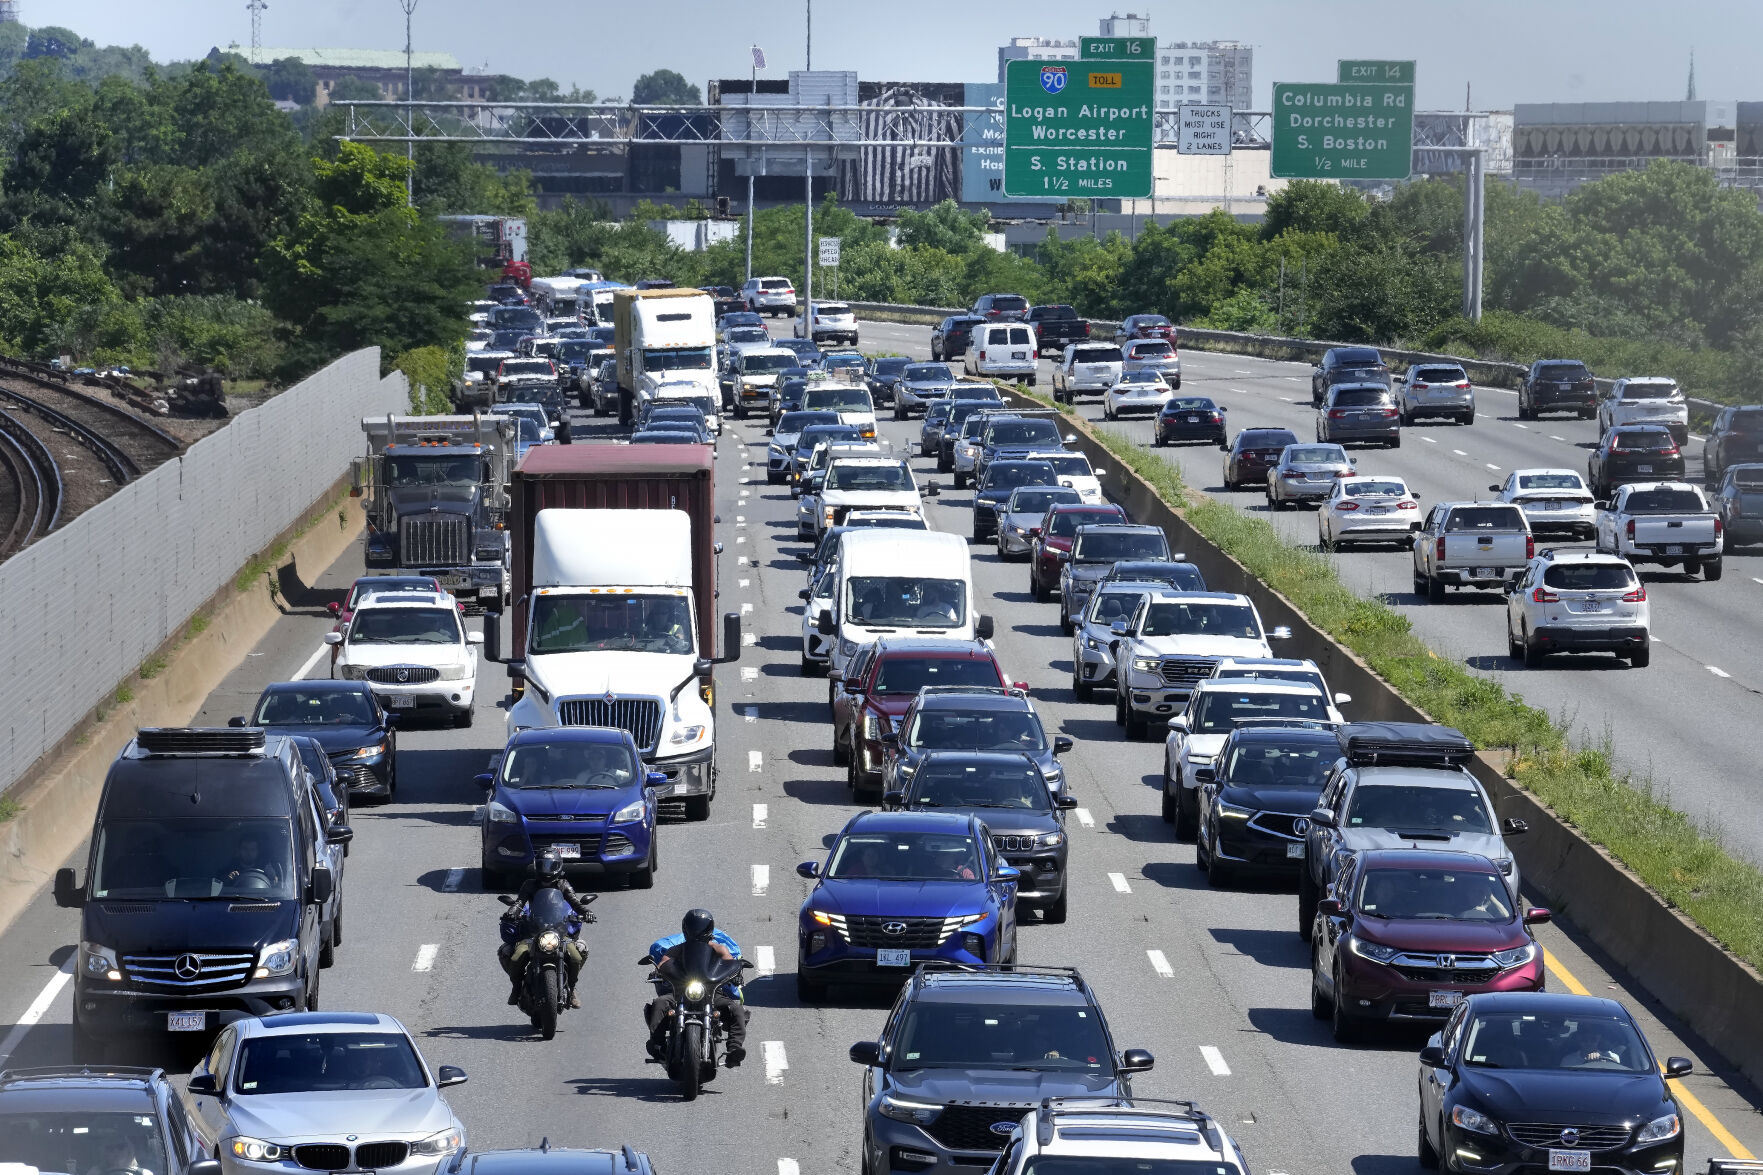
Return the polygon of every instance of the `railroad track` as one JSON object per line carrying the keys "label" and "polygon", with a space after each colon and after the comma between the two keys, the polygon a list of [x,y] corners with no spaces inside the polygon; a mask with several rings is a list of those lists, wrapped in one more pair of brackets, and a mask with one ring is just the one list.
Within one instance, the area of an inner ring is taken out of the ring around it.
{"label": "railroad track", "polygon": [[182,451],[183,444],[167,432],[129,412],[74,389],[25,363],[0,357],[0,397],[62,429],[97,456],[120,487],[147,470]]}
{"label": "railroad track", "polygon": [[58,526],[63,494],[63,485],[60,467],[46,445],[26,426],[10,414],[0,410],[0,524],[8,528],[0,536],[0,560],[8,557]]}

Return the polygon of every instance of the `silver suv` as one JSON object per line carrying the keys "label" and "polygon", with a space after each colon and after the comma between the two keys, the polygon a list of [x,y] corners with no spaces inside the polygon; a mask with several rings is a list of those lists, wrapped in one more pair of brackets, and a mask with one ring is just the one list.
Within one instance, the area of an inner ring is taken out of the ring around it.
{"label": "silver suv", "polygon": [[1137,1098],[1049,1098],[1026,1114],[1006,1142],[1004,1151],[990,1169],[989,1175],[1020,1175],[1029,1170],[1094,1169],[1206,1172],[1210,1175],[1247,1175],[1249,1166],[1237,1142],[1221,1130],[1215,1120],[1191,1101]]}

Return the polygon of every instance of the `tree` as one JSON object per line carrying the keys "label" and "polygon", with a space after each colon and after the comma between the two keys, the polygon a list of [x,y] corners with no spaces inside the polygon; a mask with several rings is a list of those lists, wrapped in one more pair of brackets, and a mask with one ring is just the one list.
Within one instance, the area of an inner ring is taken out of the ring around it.
{"label": "tree", "polygon": [[83,47],[88,47],[93,44],[67,28],[56,26],[44,26],[30,31],[24,55],[27,59],[50,57],[65,59],[71,58]]}
{"label": "tree", "polygon": [[702,101],[699,89],[696,85],[688,82],[681,74],[669,69],[662,69],[640,76],[633,85],[630,101],[636,105],[699,105]]}
{"label": "tree", "polygon": [[952,199],[946,199],[927,211],[919,212],[903,208],[897,211],[898,243],[902,248],[923,247],[940,249],[946,252],[965,254],[986,246],[982,235],[989,229],[990,216],[983,212],[966,212]]}
{"label": "tree", "polygon": [[536,202],[532,196],[530,173],[520,170],[502,176],[494,168],[476,161],[470,145],[461,143],[424,143],[415,154],[414,195],[418,205],[435,214],[471,213],[530,216],[536,211]]}
{"label": "tree", "polygon": [[302,106],[314,103],[317,86],[316,78],[311,69],[298,58],[279,58],[256,71],[264,82],[271,97],[279,101],[290,101]]}
{"label": "tree", "polygon": [[1269,197],[1261,232],[1264,238],[1271,240],[1289,229],[1305,232],[1331,233],[1344,240],[1356,236],[1370,218],[1371,207],[1358,191],[1320,180],[1296,180]]}
{"label": "tree", "polygon": [[0,347],[10,354],[43,356],[63,342],[63,328],[78,314],[93,307],[114,308],[122,305],[122,297],[103,270],[101,254],[87,243],[67,236],[30,241],[23,233],[0,236]]}

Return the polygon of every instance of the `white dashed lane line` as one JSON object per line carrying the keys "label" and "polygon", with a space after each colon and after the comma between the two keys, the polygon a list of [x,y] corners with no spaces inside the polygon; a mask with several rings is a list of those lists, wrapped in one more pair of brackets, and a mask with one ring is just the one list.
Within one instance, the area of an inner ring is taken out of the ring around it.
{"label": "white dashed lane line", "polygon": [[1484,463],[1486,468],[1492,471],[1501,471],[1501,466],[1491,463]]}
{"label": "white dashed lane line", "polygon": [[774,948],[769,945],[760,945],[755,947],[756,975],[763,977],[768,977],[774,975],[776,969]]}
{"label": "white dashed lane line", "polygon": [[[782,1084],[783,1074],[789,1067],[784,1045],[781,1041],[764,1041],[761,1046],[767,1082],[771,1084]],[[783,1165],[780,1161],[780,1172]]]}
{"label": "white dashed lane line", "polygon": [[743,614],[750,614],[753,610],[753,605],[749,602],[742,602],[740,606],[740,612]]}
{"label": "white dashed lane line", "polygon": [[1160,977],[1167,978],[1173,978],[1174,972],[1164,953],[1160,950],[1151,949],[1146,952],[1151,966]]}
{"label": "white dashed lane line", "polygon": [[777,1163],[777,1175],[800,1175],[799,1165],[795,1160],[787,1158],[778,1158]]}
{"label": "white dashed lane line", "polygon": [[439,945],[431,943],[421,945],[413,961],[411,968],[413,972],[428,972],[432,970],[436,959],[438,955]]}
{"label": "white dashed lane line", "polygon": [[1437,442],[1434,438],[1422,436],[1420,439],[1426,443],[1431,443],[1436,444]]}
{"label": "white dashed lane line", "polygon": [[766,827],[768,816],[768,804],[756,803],[752,805],[752,827],[756,829],[762,829]]}
{"label": "white dashed lane line", "polygon": [[1465,451],[1458,449],[1453,449],[1453,454],[1461,456],[1467,456],[1467,453]]}
{"label": "white dashed lane line", "polygon": [[751,868],[752,895],[757,896],[764,896],[769,888],[770,870],[769,865],[755,864]]}
{"label": "white dashed lane line", "polygon": [[1115,891],[1122,894],[1131,894],[1131,888],[1123,874],[1118,872],[1109,872],[1108,877]]}
{"label": "white dashed lane line", "polygon": [[757,667],[748,666],[741,669],[741,680],[744,682],[750,682],[755,681],[758,675],[758,671]]}
{"label": "white dashed lane line", "polygon": [[741,589],[748,589],[751,583],[750,579],[744,578],[738,580],[738,587]]}
{"label": "white dashed lane line", "polygon": [[1085,828],[1095,828],[1095,823],[1093,817],[1087,808],[1080,807],[1073,810],[1081,826]]}
{"label": "white dashed lane line", "polygon": [[1221,1052],[1217,1047],[1209,1045],[1201,1045],[1199,1050],[1212,1074],[1220,1077],[1229,1076],[1231,1072]]}
{"label": "white dashed lane line", "polygon": [[758,750],[750,750],[748,753],[748,767],[750,773],[757,773],[762,771],[763,767],[763,754]]}
{"label": "white dashed lane line", "polygon": [[1705,667],[1710,673],[1720,678],[1730,678],[1731,674],[1715,666],[1710,665]]}

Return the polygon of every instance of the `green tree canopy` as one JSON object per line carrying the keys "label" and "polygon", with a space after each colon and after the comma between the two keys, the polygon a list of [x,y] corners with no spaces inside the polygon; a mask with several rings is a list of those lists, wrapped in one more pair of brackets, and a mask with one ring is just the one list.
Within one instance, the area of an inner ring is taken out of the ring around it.
{"label": "green tree canopy", "polygon": [[702,102],[699,88],[674,70],[662,69],[641,76],[633,83],[631,102],[637,105],[696,105]]}

